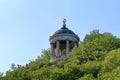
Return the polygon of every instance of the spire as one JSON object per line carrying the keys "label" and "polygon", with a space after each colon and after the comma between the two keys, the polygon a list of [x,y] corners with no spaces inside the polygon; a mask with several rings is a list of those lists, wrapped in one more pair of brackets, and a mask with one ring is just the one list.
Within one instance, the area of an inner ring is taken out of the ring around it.
{"label": "spire", "polygon": [[63,28],[66,28],[66,19],[64,17],[63,22]]}

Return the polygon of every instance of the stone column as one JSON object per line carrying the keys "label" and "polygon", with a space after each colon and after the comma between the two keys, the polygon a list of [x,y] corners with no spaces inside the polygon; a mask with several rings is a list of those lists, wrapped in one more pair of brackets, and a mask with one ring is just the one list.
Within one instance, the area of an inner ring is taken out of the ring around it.
{"label": "stone column", "polygon": [[51,46],[51,52],[50,56],[51,58],[54,57],[54,47],[52,43],[50,44]]}
{"label": "stone column", "polygon": [[56,52],[56,56],[58,56],[59,58],[59,53],[60,45],[58,40],[56,44],[57,51]]}
{"label": "stone column", "polygon": [[51,45],[51,49],[50,56],[50,62],[53,62],[54,60],[55,55],[53,43],[49,44]]}
{"label": "stone column", "polygon": [[68,39],[66,42],[66,54],[68,54],[70,50],[69,41]]}
{"label": "stone column", "polygon": [[74,47],[77,47],[77,42],[75,42],[74,45]]}

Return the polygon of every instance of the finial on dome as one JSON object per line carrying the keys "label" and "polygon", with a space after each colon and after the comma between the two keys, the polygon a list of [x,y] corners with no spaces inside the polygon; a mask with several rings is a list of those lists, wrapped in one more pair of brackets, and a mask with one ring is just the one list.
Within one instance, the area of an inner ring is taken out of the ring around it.
{"label": "finial on dome", "polygon": [[66,19],[64,17],[63,22],[63,28],[66,28]]}

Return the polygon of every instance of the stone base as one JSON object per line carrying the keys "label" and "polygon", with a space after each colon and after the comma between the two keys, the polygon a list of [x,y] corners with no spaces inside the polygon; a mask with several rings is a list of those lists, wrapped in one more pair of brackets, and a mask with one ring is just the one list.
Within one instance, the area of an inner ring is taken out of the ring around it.
{"label": "stone base", "polygon": [[59,57],[54,57],[50,59],[50,62],[53,63],[53,62],[66,59],[66,56],[63,56]]}

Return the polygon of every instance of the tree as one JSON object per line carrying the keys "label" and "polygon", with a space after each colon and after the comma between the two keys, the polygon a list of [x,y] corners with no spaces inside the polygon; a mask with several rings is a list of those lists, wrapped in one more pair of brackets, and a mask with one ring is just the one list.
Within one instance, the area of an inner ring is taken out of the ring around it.
{"label": "tree", "polygon": [[94,30],[92,31],[86,35],[84,40],[80,42],[80,43],[79,47],[75,47],[68,55],[67,59],[54,62],[55,63],[51,63],[49,62],[50,58],[50,51],[49,49],[45,50],[42,51],[42,55],[37,57],[35,60],[29,62],[29,67],[26,69],[25,67],[17,68],[15,64],[12,64],[11,67],[12,70],[7,71],[6,76],[1,78],[4,80],[119,80],[120,78],[120,38],[118,38],[110,33],[107,32],[103,33],[99,33],[99,30]]}

